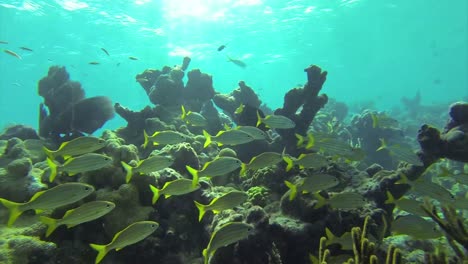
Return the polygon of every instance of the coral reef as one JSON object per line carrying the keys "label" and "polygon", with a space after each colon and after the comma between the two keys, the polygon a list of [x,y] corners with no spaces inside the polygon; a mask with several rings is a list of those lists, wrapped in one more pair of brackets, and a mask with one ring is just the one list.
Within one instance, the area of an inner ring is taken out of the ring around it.
{"label": "coral reef", "polygon": [[93,134],[92,133],[103,126],[114,114],[112,103],[108,97],[100,96],[89,98],[85,98],[85,93],[79,82],[71,81],[65,67],[53,66],[49,68],[48,75],[38,82],[38,94],[44,98],[44,102],[40,106],[39,135],[42,137],[50,138],[56,141],[60,140],[60,134],[75,134],[80,135],[83,133]]}

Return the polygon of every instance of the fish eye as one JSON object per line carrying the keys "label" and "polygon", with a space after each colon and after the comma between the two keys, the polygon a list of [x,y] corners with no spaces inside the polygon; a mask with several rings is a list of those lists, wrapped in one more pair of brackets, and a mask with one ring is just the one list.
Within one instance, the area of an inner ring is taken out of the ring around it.
{"label": "fish eye", "polygon": [[97,142],[102,143],[106,142],[102,139],[101,139]]}
{"label": "fish eye", "polygon": [[151,228],[155,228],[156,226],[157,225],[153,224],[152,223]]}
{"label": "fish eye", "polygon": [[86,190],[84,191],[89,191],[91,189],[88,187],[83,188]]}
{"label": "fish eye", "polygon": [[103,159],[105,159],[107,161],[111,159],[107,157]]}
{"label": "fish eye", "polygon": [[110,204],[106,204],[106,207],[109,208],[110,206]]}

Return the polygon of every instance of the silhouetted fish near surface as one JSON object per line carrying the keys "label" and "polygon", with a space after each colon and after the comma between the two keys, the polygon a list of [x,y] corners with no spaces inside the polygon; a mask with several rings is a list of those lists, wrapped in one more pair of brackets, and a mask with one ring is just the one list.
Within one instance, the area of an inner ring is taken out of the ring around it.
{"label": "silhouetted fish near surface", "polygon": [[4,52],[21,60],[22,58],[20,55],[10,50],[6,49],[4,49]]}
{"label": "silhouetted fish near surface", "polygon": [[27,51],[33,52],[33,50],[27,47],[20,47],[20,49]]}
{"label": "silhouetted fish near surface", "polygon": [[94,65],[98,65],[101,63],[93,61],[91,62],[90,62],[87,64]]}
{"label": "silhouetted fish near surface", "polygon": [[242,68],[246,68],[247,67],[246,63],[245,63],[242,61],[238,59],[234,59],[228,56],[227,57],[229,62],[231,62],[238,66]]}
{"label": "silhouetted fish near surface", "polygon": [[138,60],[138,58],[131,56],[127,57],[131,60]]}
{"label": "silhouetted fish near surface", "polygon": [[6,41],[0,41],[0,44],[8,44],[8,42]]}
{"label": "silhouetted fish near surface", "polygon": [[226,47],[226,45],[222,45],[218,47],[217,50],[217,51],[221,51],[225,49]]}
{"label": "silhouetted fish near surface", "polygon": [[101,48],[101,49],[107,56],[111,56],[110,55],[108,52],[105,48]]}

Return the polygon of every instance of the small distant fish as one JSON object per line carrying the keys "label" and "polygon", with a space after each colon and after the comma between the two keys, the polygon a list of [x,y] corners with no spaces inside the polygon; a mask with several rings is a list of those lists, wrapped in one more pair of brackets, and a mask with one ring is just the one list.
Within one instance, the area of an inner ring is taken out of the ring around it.
{"label": "small distant fish", "polygon": [[188,111],[189,112],[186,111],[184,106],[182,104],[181,109],[182,110],[181,119],[184,121],[188,124],[193,125],[191,126],[203,127],[207,126],[208,122],[205,117],[201,114],[196,112]]}
{"label": "small distant fish", "polygon": [[228,145],[235,146],[233,145],[238,145],[250,142],[254,140],[254,138],[249,134],[240,130],[226,130],[228,131],[223,130],[219,131],[216,136],[212,136],[205,130],[203,130],[203,134],[205,138],[204,148],[205,146],[205,148],[209,146],[210,145],[212,141],[217,141],[216,142],[218,146]]}
{"label": "small distant fish", "polygon": [[0,44],[8,44],[10,42],[4,41],[0,41]]}
{"label": "small distant fish", "polygon": [[240,174],[241,176],[245,175],[246,171],[249,170],[257,170],[266,167],[272,166],[282,161],[283,157],[283,154],[275,152],[264,152],[252,158],[248,164],[242,163],[241,168]]}
{"label": "small distant fish", "polygon": [[61,184],[47,190],[35,193],[29,201],[24,203],[18,203],[0,198],[0,201],[10,212],[9,220],[7,225],[11,226],[24,211],[31,210],[35,210],[36,214],[40,213],[45,210],[53,209],[76,202],[91,194],[95,190],[93,186],[86,184],[73,182],[75,183],[67,183]]}
{"label": "small distant fish", "polygon": [[166,198],[173,196],[177,196],[187,194],[195,191],[199,189],[200,185],[198,182],[194,183],[194,181],[189,179],[182,178],[165,183],[163,187],[159,189],[154,186],[150,184],[150,188],[153,193],[152,204],[154,204],[158,201],[160,196],[162,195]]}
{"label": "small distant fish", "polygon": [[290,193],[289,198],[290,201],[294,200],[298,193],[315,193],[319,191],[326,190],[335,186],[339,184],[339,180],[335,177],[327,174],[318,174],[302,179],[299,183],[295,184],[288,181],[285,181],[286,186],[290,189]]}
{"label": "small distant fish", "polygon": [[138,58],[131,56],[127,57],[131,60],[138,60]]}
{"label": "small distant fish", "polygon": [[352,209],[362,207],[366,204],[366,200],[361,194],[353,192],[345,192],[341,193],[335,194],[330,198],[326,199],[318,193],[313,194],[317,198],[318,202],[315,207],[316,209],[328,204],[333,208],[338,209]]}
{"label": "small distant fish", "polygon": [[245,106],[244,104],[240,104],[238,108],[234,111],[234,114],[241,114],[244,110]]}
{"label": "small distant fish", "polygon": [[33,51],[33,50],[27,47],[23,47],[25,46],[19,48],[26,51],[34,52]]}
{"label": "small distant fish", "polygon": [[224,44],[222,45],[220,45],[217,49],[217,51],[221,51],[225,49],[226,47],[226,45]]}
{"label": "small distant fish", "polygon": [[14,82],[16,83],[12,83],[13,86],[21,87],[22,85],[20,83]]}
{"label": "small distant fish", "polygon": [[231,62],[238,66],[242,68],[246,68],[247,66],[247,64],[242,61],[238,59],[234,59],[228,56],[227,57],[229,62]]}
{"label": "small distant fish", "polygon": [[63,218],[59,219],[54,219],[49,217],[41,216],[39,218],[40,221],[48,226],[46,233],[46,237],[49,237],[52,232],[58,227],[62,225],[66,225],[69,229],[83,223],[92,221],[103,216],[111,211],[115,208],[115,204],[111,202],[105,201],[93,201],[84,204],[77,208],[69,210],[64,214]]}
{"label": "small distant fish", "polygon": [[419,216],[413,215],[407,215],[398,217],[392,224],[391,229],[392,233],[396,235],[408,235],[416,239],[432,239],[441,237],[444,234],[436,228],[436,223],[432,221],[429,221]]}
{"label": "small distant fish", "polygon": [[100,63],[101,62],[91,61],[93,62],[89,62],[88,64],[93,65],[99,65]]}
{"label": "small distant fish", "polygon": [[109,157],[101,154],[93,153],[88,153],[83,155],[76,157],[69,158],[63,165],[58,165],[53,161],[49,158],[47,158],[47,164],[50,168],[50,172],[49,181],[53,182],[58,172],[66,172],[70,176],[76,175],[76,174],[90,171],[97,170],[112,164],[112,159]]}
{"label": "small distant fish", "polygon": [[254,228],[250,225],[245,223],[239,222],[231,222],[221,226],[221,227],[212,234],[208,246],[202,252],[204,259],[204,264],[208,264],[210,262],[210,258],[214,255],[217,249],[221,248],[237,242],[241,240],[246,239],[251,233]]}
{"label": "small distant fish", "polygon": [[410,146],[406,144],[399,144],[387,145],[385,139],[381,138],[380,140],[381,142],[381,146],[375,151],[379,151],[384,149],[388,150],[389,154],[399,160],[418,166],[422,166],[424,165],[420,159]]}
{"label": "small distant fish", "polygon": [[298,158],[294,158],[287,155],[286,154],[283,158],[284,160],[287,164],[286,171],[289,171],[294,167],[292,166],[299,165],[299,169],[317,168],[325,166],[328,164],[328,159],[324,156],[320,154],[316,153],[310,153],[304,154],[303,152]]}
{"label": "small distant fish", "polygon": [[215,198],[207,205],[202,204],[195,201],[194,202],[199,211],[199,220],[200,222],[207,211],[211,211],[215,214],[217,214],[224,210],[230,209],[241,204],[246,201],[248,197],[247,193],[240,191],[231,191],[219,197]]}
{"label": "small distant fish", "polygon": [[147,82],[150,81],[146,78],[136,78],[136,82]]}
{"label": "small distant fish", "polygon": [[239,159],[231,157],[217,157],[213,160],[205,163],[201,170],[197,170],[187,165],[186,164],[186,168],[193,177],[194,184],[198,182],[199,177],[212,177],[221,176],[229,173],[241,167],[242,162]]}
{"label": "small distant fish", "polygon": [[10,50],[6,49],[4,49],[4,52],[21,60],[22,58],[20,55]]}
{"label": "small distant fish", "polygon": [[169,157],[156,155],[143,160],[139,161],[136,167],[129,166],[126,162],[122,161],[121,162],[121,163],[127,173],[126,176],[126,183],[128,183],[131,179],[133,172],[142,173],[144,173],[143,174],[161,170],[168,167],[172,165],[174,161],[174,159]]}
{"label": "small distant fish", "polygon": [[280,115],[268,115],[263,118],[260,115],[259,111],[257,111],[257,122],[256,127],[260,126],[262,123],[266,125],[266,127],[276,129],[290,129],[295,127],[297,125],[292,120],[284,116]]}
{"label": "small distant fish", "polygon": [[136,222],[130,225],[124,229],[115,234],[115,235],[110,243],[106,245],[90,244],[90,246],[98,252],[95,262],[95,264],[100,263],[107,253],[114,249],[118,251],[125,247],[136,243],[144,239],[153,233],[159,226],[158,222],[148,221],[139,221],[141,222]]}
{"label": "small distant fish", "polygon": [[406,184],[410,185],[413,191],[423,196],[426,196],[432,199],[438,200],[439,202],[449,204],[453,203],[455,200],[455,196],[446,189],[440,185],[435,183],[430,180],[425,179],[421,179],[414,181],[409,181],[405,174],[400,173],[400,180],[397,181],[396,184]]}
{"label": "small distant fish", "polygon": [[377,114],[375,113],[371,113],[372,125],[373,128],[394,128],[399,126],[399,124],[397,120],[391,117],[386,114],[381,113]]}
{"label": "small distant fish", "polygon": [[150,141],[156,146],[159,145],[175,144],[180,143],[185,141],[186,139],[185,135],[176,131],[168,130],[165,131],[157,131],[153,133],[154,134],[150,136],[149,137],[145,130],[144,133],[144,142],[143,146],[145,149]]}
{"label": "small distant fish", "polygon": [[76,156],[96,151],[104,147],[107,142],[103,139],[99,138],[90,136],[82,136],[84,137],[79,137],[69,141],[63,142],[57,150],[53,151],[45,147],[42,148],[46,154],[49,158],[54,159],[59,156],[63,156],[65,160],[73,156]]}
{"label": "small distant fish", "polygon": [[101,48],[101,49],[107,56],[111,56],[110,55],[108,52],[105,48]]}

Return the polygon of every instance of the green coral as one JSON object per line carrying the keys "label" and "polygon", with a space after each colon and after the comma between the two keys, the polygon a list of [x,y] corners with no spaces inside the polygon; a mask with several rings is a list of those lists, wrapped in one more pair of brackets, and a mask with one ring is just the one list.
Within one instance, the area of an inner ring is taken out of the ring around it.
{"label": "green coral", "polygon": [[249,188],[247,191],[248,197],[248,201],[254,205],[257,205],[262,207],[266,206],[267,203],[269,198],[270,193],[269,189],[263,186],[256,186]]}

